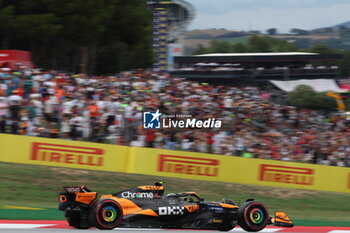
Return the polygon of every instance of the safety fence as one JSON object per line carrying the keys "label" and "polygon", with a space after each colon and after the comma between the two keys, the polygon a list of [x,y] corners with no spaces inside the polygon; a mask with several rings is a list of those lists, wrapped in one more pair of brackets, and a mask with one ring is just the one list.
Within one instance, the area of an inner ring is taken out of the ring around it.
{"label": "safety fence", "polygon": [[215,181],[283,187],[341,192],[350,193],[350,168],[319,165],[248,158],[179,151],[172,150],[132,147],[53,139],[23,136],[0,134],[0,161],[5,162],[31,164],[74,168],[131,173],[201,180]]}

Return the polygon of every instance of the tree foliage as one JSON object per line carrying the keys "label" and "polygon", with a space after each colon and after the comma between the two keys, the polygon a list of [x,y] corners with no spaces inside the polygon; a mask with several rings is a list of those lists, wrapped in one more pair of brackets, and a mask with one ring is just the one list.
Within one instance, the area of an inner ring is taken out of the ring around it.
{"label": "tree foliage", "polygon": [[254,35],[249,38],[246,44],[242,43],[231,43],[225,40],[212,40],[207,48],[201,45],[198,45],[196,51],[195,49],[194,54],[217,53],[235,53],[258,52],[289,52],[293,51],[294,52],[299,50],[293,43],[288,42],[284,40],[279,40],[271,37],[265,36],[258,36]]}
{"label": "tree foliage", "polygon": [[148,67],[152,61],[151,32],[151,12],[147,8],[144,0],[40,0],[1,0],[0,5],[0,49],[19,49],[31,51],[35,65],[42,67],[74,71],[81,71],[89,73],[110,73],[129,68]]}
{"label": "tree foliage", "polygon": [[308,35],[309,33],[309,31],[302,29],[296,28],[292,28],[290,31],[290,33],[297,35]]}
{"label": "tree foliage", "polygon": [[275,28],[270,28],[265,31],[270,35],[276,35],[278,32],[279,31]]}
{"label": "tree foliage", "polygon": [[329,110],[333,110],[337,108],[336,100],[332,97],[328,96],[326,92],[316,92],[312,87],[305,85],[299,85],[292,91],[288,93],[287,99],[288,103],[294,106],[303,108],[320,109]]}
{"label": "tree foliage", "polygon": [[336,53],[336,52],[326,45],[322,44],[318,44],[314,46],[309,49],[309,51],[313,53],[326,54],[331,54]]}
{"label": "tree foliage", "polygon": [[349,77],[350,75],[350,51],[345,51],[343,52],[344,58],[338,62],[339,68],[340,68],[340,72],[343,77]]}
{"label": "tree foliage", "polygon": [[344,50],[337,50],[333,49],[326,45],[322,44],[317,44],[306,51],[310,52],[322,54],[342,54],[344,58],[338,61],[331,61],[323,62],[327,65],[337,65],[339,68],[341,77],[349,77],[350,75],[350,51],[348,50],[342,51]]}

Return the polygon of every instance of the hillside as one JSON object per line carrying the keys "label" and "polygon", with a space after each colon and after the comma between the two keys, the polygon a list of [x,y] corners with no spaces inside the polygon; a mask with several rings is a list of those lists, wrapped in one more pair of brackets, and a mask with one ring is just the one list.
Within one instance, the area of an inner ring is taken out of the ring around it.
{"label": "hillside", "polygon": [[312,47],[317,44],[324,44],[334,49],[343,50],[350,50],[350,21],[349,21],[332,26],[319,28],[311,30],[307,30],[296,28],[291,29],[291,33],[283,34],[270,35],[266,33],[262,33],[257,31],[252,31],[248,32],[244,31],[239,31],[220,29],[196,30],[188,31],[182,34],[179,42],[183,44],[185,48],[186,55],[190,55],[197,47],[199,45],[206,47],[208,46],[211,40],[225,40],[234,43],[239,43],[237,42],[245,43],[249,37],[253,35],[266,36],[270,36],[277,39],[286,40],[294,43],[298,47],[303,49]]}
{"label": "hillside", "polygon": [[350,28],[350,21],[349,21],[335,25],[327,27],[326,27],[317,28],[310,31],[314,32],[322,32],[327,33],[327,31],[335,30],[342,27],[346,28]]}

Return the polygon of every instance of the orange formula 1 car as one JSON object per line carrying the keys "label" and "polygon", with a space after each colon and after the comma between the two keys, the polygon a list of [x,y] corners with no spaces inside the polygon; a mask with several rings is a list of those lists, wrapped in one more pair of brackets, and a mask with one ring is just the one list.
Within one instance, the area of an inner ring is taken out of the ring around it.
{"label": "orange formula 1 car", "polygon": [[175,193],[164,195],[164,187],[161,182],[156,182],[155,185],[145,186],[140,186],[126,190],[113,194],[103,195],[97,200],[97,193],[91,191],[84,186],[78,187],[65,187],[65,192],[59,194],[59,210],[65,211],[65,216],[70,226],[80,229],[87,229],[91,227],[95,227],[101,229],[112,229],[117,227],[146,228],[198,229],[208,229],[224,231],[229,231],[238,225],[246,231],[259,231],[265,228],[269,224],[282,227],[292,227],[293,223],[284,212],[276,212],[274,217],[269,216],[268,212],[264,205],[251,199],[239,206],[229,199],[224,199],[220,202],[212,202],[206,201],[194,192]]}

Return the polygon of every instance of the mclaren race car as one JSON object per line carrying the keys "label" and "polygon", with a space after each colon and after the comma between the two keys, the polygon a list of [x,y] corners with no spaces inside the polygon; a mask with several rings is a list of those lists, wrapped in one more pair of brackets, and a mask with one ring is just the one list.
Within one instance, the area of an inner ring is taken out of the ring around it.
{"label": "mclaren race car", "polygon": [[112,229],[117,227],[144,228],[197,229],[208,229],[213,230],[228,231],[232,229],[237,225],[247,231],[259,231],[265,228],[269,224],[282,227],[292,227],[293,223],[284,212],[276,212],[274,217],[270,216],[264,205],[250,198],[246,202],[239,206],[229,199],[224,199],[219,202],[213,202],[205,201],[196,192],[171,193],[164,196],[164,187],[161,182],[157,182],[153,185],[145,186],[140,186],[112,194],[102,195],[98,200],[96,192],[92,192],[86,186],[76,187],[64,187],[65,192],[59,194],[59,210],[64,211],[65,216],[70,226],[80,229],[87,229],[91,227],[95,227],[101,229]]}

